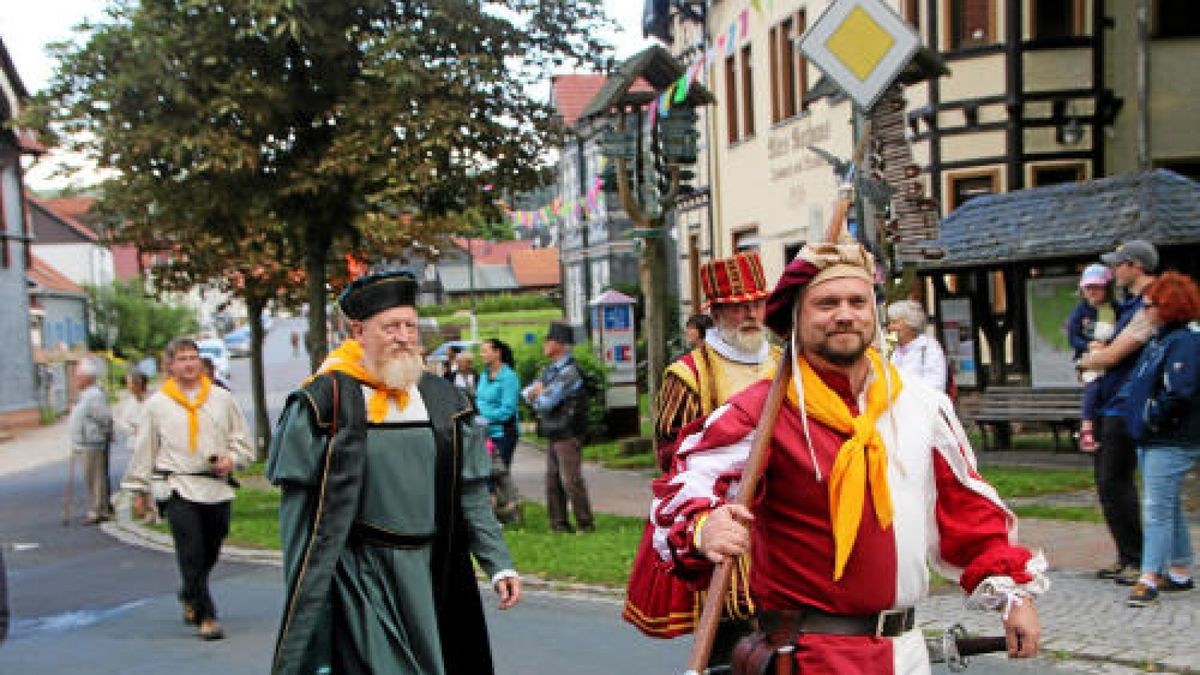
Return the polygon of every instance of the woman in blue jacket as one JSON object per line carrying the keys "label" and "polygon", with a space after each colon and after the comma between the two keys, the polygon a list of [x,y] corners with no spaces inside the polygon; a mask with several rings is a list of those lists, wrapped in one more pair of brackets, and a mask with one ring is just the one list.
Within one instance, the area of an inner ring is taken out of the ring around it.
{"label": "woman in blue jacket", "polygon": [[520,498],[509,472],[518,437],[518,407],[520,384],[519,379],[513,368],[514,362],[512,348],[497,338],[488,338],[481,344],[480,355],[484,365],[484,373],[479,379],[476,391],[476,404],[479,414],[488,422],[488,436],[495,449],[493,456],[493,472],[497,517],[503,523],[518,522],[521,518]]}
{"label": "woman in blue jacket", "polygon": [[1144,534],[1140,578],[1128,597],[1128,606],[1141,607],[1154,602],[1160,591],[1181,591],[1194,589],[1191,569],[1194,559],[1186,517],[1180,499],[1180,488],[1184,478],[1200,457],[1200,327],[1193,323],[1200,315],[1200,289],[1191,277],[1175,272],[1167,272],[1159,277],[1146,292],[1144,306],[1159,328],[1141,355],[1119,396],[1123,403],[1128,431],[1137,442],[1143,485],[1142,509]]}

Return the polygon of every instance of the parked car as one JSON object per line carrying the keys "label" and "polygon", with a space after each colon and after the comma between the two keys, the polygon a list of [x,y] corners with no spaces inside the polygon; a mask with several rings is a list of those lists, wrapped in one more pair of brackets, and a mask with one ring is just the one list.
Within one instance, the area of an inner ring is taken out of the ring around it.
{"label": "parked car", "polygon": [[221,339],[210,338],[197,340],[197,346],[201,357],[211,359],[214,365],[215,374],[220,378],[227,381],[231,378],[229,350]]}
{"label": "parked car", "polygon": [[436,364],[435,374],[443,374],[449,369],[448,356],[450,347],[456,347],[465,352],[475,352],[478,350],[479,342],[468,340],[450,340],[442,343],[427,356],[426,361],[431,364]]}
{"label": "parked car", "polygon": [[235,358],[240,357],[249,357],[251,350],[251,332],[249,326],[245,326],[234,330],[228,333],[223,337],[223,341],[231,357]]}

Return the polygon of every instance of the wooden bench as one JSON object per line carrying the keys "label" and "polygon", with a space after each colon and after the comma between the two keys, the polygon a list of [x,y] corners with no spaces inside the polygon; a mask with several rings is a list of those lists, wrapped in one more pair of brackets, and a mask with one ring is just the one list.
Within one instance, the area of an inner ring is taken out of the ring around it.
{"label": "wooden bench", "polygon": [[958,404],[959,417],[966,423],[974,423],[981,431],[984,451],[1009,445],[1010,425],[1015,422],[1039,423],[1048,425],[1053,432],[1056,452],[1060,449],[1060,430],[1067,430],[1072,449],[1076,447],[1074,432],[1079,423],[1082,388],[1034,388],[1026,386],[1006,386],[991,386],[978,394],[962,396]]}

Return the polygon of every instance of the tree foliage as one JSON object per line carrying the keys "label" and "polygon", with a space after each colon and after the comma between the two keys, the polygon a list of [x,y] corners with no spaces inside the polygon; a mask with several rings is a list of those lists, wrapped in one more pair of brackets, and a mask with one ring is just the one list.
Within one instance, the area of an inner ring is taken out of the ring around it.
{"label": "tree foliage", "polygon": [[[34,108],[33,120],[112,173],[101,203],[125,225],[121,237],[166,251],[182,261],[155,283],[193,282],[248,255],[241,272],[273,260],[290,269],[302,269],[310,313],[313,358],[323,356],[327,273],[346,250],[382,259],[422,241],[428,243],[470,221],[495,222],[500,214],[486,186],[517,192],[536,185],[557,131],[550,107],[530,94],[552,69],[600,63],[607,48],[595,38],[604,20],[599,0],[337,0],[117,0],[102,23],[84,27],[82,43],[60,47],[60,64],[48,92]],[[284,274],[269,276],[272,283],[295,280]],[[245,242],[270,242],[260,250]]]}
{"label": "tree foliage", "polygon": [[95,331],[92,337],[94,348],[111,348],[124,357],[136,360],[149,356],[156,357],[171,339],[194,332],[199,328],[194,313],[189,308],[158,302],[144,294],[140,278],[126,281],[117,281],[105,287],[88,286],[86,290],[90,300]]}

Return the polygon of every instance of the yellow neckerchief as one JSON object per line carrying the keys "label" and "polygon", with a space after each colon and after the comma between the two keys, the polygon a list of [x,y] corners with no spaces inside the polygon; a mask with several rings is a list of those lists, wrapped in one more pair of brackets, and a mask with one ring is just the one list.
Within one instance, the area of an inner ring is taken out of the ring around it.
{"label": "yellow neckerchief", "polygon": [[344,373],[360,381],[374,390],[367,403],[368,420],[377,424],[386,418],[389,396],[395,401],[397,409],[402,411],[408,404],[410,396],[407,390],[390,389],[368,372],[363,364],[363,348],[355,339],[347,339],[328,355],[317,371],[317,375],[335,371]]}
{"label": "yellow neckerchief", "polygon": [[[827,385],[802,356],[795,359],[799,367],[807,415],[837,432],[852,435],[839,448],[829,480],[829,503],[835,548],[834,581],[840,580],[860,526],[866,485],[870,482],[874,508],[878,521],[885,530],[892,523],[893,509],[887,478],[887,455],[883,440],[876,428],[878,418],[896,398],[902,387],[900,376],[892,363],[885,364],[876,349],[872,348],[866,353],[874,376],[867,390],[865,410],[855,418],[843,399]],[[794,382],[789,386],[788,397],[792,404],[799,406]],[[888,379],[891,383],[890,401],[888,395]],[[888,369],[889,376],[885,377],[884,368]]]}
{"label": "yellow neckerchief", "polygon": [[188,416],[189,452],[196,453],[199,429],[199,420],[198,411],[205,403],[212,389],[212,382],[208,377],[201,375],[199,393],[194,401],[190,400],[178,383],[173,377],[166,380],[161,389],[166,396],[187,410]]}

